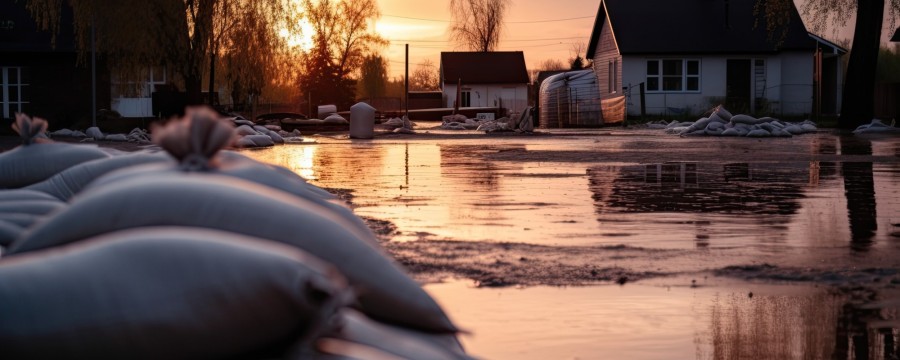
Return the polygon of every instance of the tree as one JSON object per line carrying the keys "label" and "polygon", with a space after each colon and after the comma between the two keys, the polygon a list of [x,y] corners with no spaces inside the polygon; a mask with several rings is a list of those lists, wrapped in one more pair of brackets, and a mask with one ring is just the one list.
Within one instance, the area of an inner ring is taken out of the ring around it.
{"label": "tree", "polygon": [[560,71],[570,69],[561,60],[557,59],[545,59],[529,72],[531,83],[535,82],[537,79],[538,73],[542,71]]}
{"label": "tree", "polygon": [[416,68],[410,76],[410,84],[409,86],[411,91],[432,91],[440,89],[440,85],[439,72],[437,68],[430,59],[426,59],[420,64],[418,64]]}
{"label": "tree", "polygon": [[507,10],[511,4],[511,0],[450,0],[451,15],[453,20],[450,30],[452,40],[472,51],[479,51],[484,52],[495,51],[499,44],[504,25],[504,18]]}
{"label": "tree", "polygon": [[[97,50],[107,58],[126,80],[144,80],[137,77],[143,69],[153,66],[165,66],[174,71],[183,81],[189,103],[200,103],[201,83],[207,69],[207,60],[212,65],[222,43],[227,43],[227,49],[254,49],[253,56],[264,58],[281,49],[283,44],[277,34],[276,24],[287,25],[292,23],[293,9],[287,0],[271,0],[256,2],[249,0],[160,0],[154,1],[132,0],[109,1],[93,0],[28,0],[27,7],[40,27],[53,33],[52,42],[59,30],[62,5],[72,7],[78,51],[82,56],[90,51],[90,33],[95,30]],[[258,69],[262,62],[241,65],[240,70]],[[234,30],[244,35],[230,33]],[[245,36],[249,32],[255,36]],[[248,25],[246,19],[252,20]]]}
{"label": "tree", "polygon": [[386,88],[388,79],[387,74],[387,61],[381,56],[375,54],[364,57],[360,72],[360,79],[359,81],[361,90],[360,97],[370,98],[383,97],[386,93]]}
{"label": "tree", "polygon": [[[802,7],[803,14],[808,15],[813,31],[818,32],[829,25],[845,25],[853,14],[857,15],[842,100],[842,109],[838,122],[838,126],[845,129],[851,129],[868,122],[874,117],[874,88],[882,28],[884,21],[885,0],[808,0]],[[780,38],[784,39],[791,16],[790,5],[792,0],[757,0],[754,11],[758,17],[761,13],[766,19],[766,27],[771,35],[782,30]],[[892,29],[900,13],[900,0],[888,0],[889,18]]]}
{"label": "tree", "polygon": [[350,77],[360,71],[367,55],[373,53],[378,47],[387,44],[386,40],[376,34],[370,29],[369,23],[381,16],[374,0],[342,0],[338,1],[326,0],[313,1],[305,0],[303,4],[306,18],[313,28],[313,48],[306,54],[301,86],[307,98],[311,98],[314,104],[334,104],[340,107],[349,107],[354,98],[354,80]]}

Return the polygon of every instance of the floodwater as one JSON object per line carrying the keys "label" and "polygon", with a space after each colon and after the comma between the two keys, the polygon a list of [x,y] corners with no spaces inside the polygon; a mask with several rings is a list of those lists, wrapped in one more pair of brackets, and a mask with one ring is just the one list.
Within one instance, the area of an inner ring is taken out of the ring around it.
{"label": "floodwater", "polygon": [[[628,267],[653,273],[648,280],[618,286],[608,281],[589,286],[542,286],[476,287],[472,280],[485,270],[449,272],[460,279],[425,285],[461,327],[473,331],[462,340],[472,354],[494,359],[538,359],[783,358],[890,359],[898,356],[897,289],[900,283],[900,139],[841,136],[824,132],[783,139],[682,138],[655,131],[561,131],[551,135],[523,136],[448,135],[435,132],[418,136],[382,136],[372,140],[352,140],[345,137],[314,137],[316,142],[246,152],[252,157],[289,168],[320,187],[349,190],[357,215],[391,221],[396,227],[391,246],[403,249],[404,244],[433,244],[437,247],[461,243],[497,244],[496,268],[514,263],[501,257],[512,244],[534,244],[544,251],[585,249],[585,258],[599,251],[630,251],[629,255],[608,257],[629,274],[619,279],[635,279]],[[562,278],[542,282],[553,285],[586,285]],[[422,254],[417,262],[444,261],[439,254]],[[656,251],[675,253],[658,258]],[[515,254],[523,262],[532,256]]]}

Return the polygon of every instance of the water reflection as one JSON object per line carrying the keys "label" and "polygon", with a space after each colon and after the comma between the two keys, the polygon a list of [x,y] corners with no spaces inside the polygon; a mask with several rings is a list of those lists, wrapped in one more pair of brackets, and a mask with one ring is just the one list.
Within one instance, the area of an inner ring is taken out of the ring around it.
{"label": "water reflection", "polygon": [[704,345],[710,345],[711,353],[701,358],[726,359],[895,359],[898,352],[897,341],[898,330],[895,322],[893,327],[884,325],[886,320],[896,320],[896,308],[870,306],[879,297],[876,293],[865,291],[856,291],[848,295],[820,292],[807,295],[776,295],[754,296],[750,294],[731,293],[725,296],[715,295],[712,300],[709,332],[698,345],[698,352],[702,351]]}
{"label": "water reflection", "polygon": [[[851,249],[858,251],[864,251],[870,248],[878,226],[877,221],[877,213],[873,175],[873,166],[871,162],[844,162],[842,166],[842,174],[844,178],[844,189],[847,202],[848,215],[850,223],[851,241]],[[858,137],[842,136],[840,140],[842,152],[846,155],[872,155],[872,145],[870,141]]]}
{"label": "water reflection", "polygon": [[[250,156],[290,168],[321,187],[353,189],[355,210],[360,215],[393,220],[402,233],[395,240],[444,239],[574,245],[619,244],[658,248],[755,247],[765,252],[782,251],[787,246],[816,247],[850,246],[862,250],[888,243],[900,213],[900,167],[895,163],[832,162],[834,155],[870,154],[895,156],[893,143],[819,136],[803,147],[794,143],[791,151],[804,152],[824,160],[769,162],[739,161],[679,161],[639,164],[592,161],[587,150],[598,145],[594,139],[574,137],[525,145],[518,139],[492,139],[489,144],[477,139],[431,141],[357,142],[323,139],[317,144],[286,146],[247,152]],[[565,153],[583,160],[576,162],[543,161],[528,154],[536,151]],[[625,139],[622,144],[604,144],[602,149],[633,146]],[[519,153],[529,160],[494,160],[515,158]]]}
{"label": "water reflection", "polygon": [[560,358],[596,359],[620,358],[625,359],[815,359],[880,360],[895,359],[898,352],[898,294],[894,292],[881,294],[859,291],[843,294],[812,287],[747,284],[725,289],[713,287],[659,287],[643,285],[607,286],[577,288],[475,289],[462,282],[426,285],[426,290],[447,308],[457,322],[473,329],[473,334],[462,338],[465,346],[473,355],[501,359],[537,359]]}

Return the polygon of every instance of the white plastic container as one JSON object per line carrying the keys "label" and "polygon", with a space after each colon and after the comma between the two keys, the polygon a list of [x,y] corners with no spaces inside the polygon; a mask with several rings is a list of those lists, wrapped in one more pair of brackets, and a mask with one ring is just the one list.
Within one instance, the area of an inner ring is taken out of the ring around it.
{"label": "white plastic container", "polygon": [[336,105],[322,105],[317,107],[317,118],[319,119],[323,119],[328,116],[337,112],[337,108]]}
{"label": "white plastic container", "polygon": [[374,129],[375,113],[376,109],[365,103],[361,102],[354,105],[350,108],[350,123],[349,134],[350,138],[367,139],[371,139],[374,134]]}

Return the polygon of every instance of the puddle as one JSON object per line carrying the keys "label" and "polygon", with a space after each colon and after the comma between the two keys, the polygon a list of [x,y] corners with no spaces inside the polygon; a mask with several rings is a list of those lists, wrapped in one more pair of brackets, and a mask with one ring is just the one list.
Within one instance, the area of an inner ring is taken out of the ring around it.
{"label": "puddle", "polygon": [[[649,359],[672,358],[723,359],[763,359],[776,358],[897,359],[898,338],[900,219],[900,139],[849,139],[823,133],[788,139],[692,139],[635,133],[624,136],[587,136],[580,133],[556,137],[490,137],[384,138],[372,141],[321,138],[314,144],[286,146],[247,152],[252,157],[289,168],[320,186],[351,194],[355,213],[364,217],[392,221],[398,234],[384,247],[418,279],[458,324],[474,333],[461,339],[473,355],[490,359]],[[448,277],[463,277],[471,280],[436,283]]]}
{"label": "puddle", "polygon": [[[688,147],[681,138],[657,140],[565,136],[521,139],[511,138],[367,141],[321,139],[315,144],[277,147],[247,153],[255,158],[288,167],[321,187],[352,190],[356,214],[393,221],[399,231],[394,241],[447,240],[509,242],[564,246],[625,244],[631,246],[672,249],[747,247],[764,254],[789,248],[851,247],[859,251],[898,247],[900,216],[900,167],[893,142],[882,144],[855,139],[852,144],[831,135],[783,143],[785,154],[761,143],[740,144],[756,153],[736,152],[718,142]],[[644,149],[657,150],[671,144],[662,162]],[[867,162],[830,160],[858,159],[844,152],[868,153]],[[720,154],[708,161],[693,161],[711,152]]]}
{"label": "puddle", "polygon": [[541,287],[490,289],[472,287],[466,281],[426,285],[426,289],[446,308],[455,321],[471,329],[473,333],[460,338],[469,353],[488,359],[684,359],[688,358],[705,359],[894,359],[898,354],[898,328],[897,311],[900,301],[874,301],[881,295],[871,293],[835,294],[821,288],[748,284],[731,287],[699,286],[610,285],[587,287]]}

